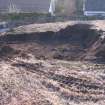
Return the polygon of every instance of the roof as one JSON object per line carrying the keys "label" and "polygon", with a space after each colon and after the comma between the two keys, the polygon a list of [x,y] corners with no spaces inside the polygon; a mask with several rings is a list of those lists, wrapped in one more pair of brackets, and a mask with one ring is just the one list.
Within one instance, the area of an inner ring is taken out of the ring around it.
{"label": "roof", "polygon": [[105,11],[105,0],[85,0],[85,11]]}
{"label": "roof", "polygon": [[[48,12],[50,3],[50,0],[12,0],[13,4],[22,12]],[[10,4],[10,0],[0,0],[0,11],[3,12],[8,11],[9,6]]]}

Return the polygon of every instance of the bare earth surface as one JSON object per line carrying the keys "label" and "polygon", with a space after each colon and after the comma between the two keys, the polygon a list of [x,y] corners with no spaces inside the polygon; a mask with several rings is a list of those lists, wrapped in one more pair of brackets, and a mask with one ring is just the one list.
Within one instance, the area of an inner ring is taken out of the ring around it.
{"label": "bare earth surface", "polygon": [[104,25],[104,21],[91,21],[87,22],[74,22],[54,23],[38,24],[18,27],[5,35],[0,36],[0,91],[0,105],[105,105],[105,62],[104,64],[105,58],[105,50],[104,29],[105,29]]}

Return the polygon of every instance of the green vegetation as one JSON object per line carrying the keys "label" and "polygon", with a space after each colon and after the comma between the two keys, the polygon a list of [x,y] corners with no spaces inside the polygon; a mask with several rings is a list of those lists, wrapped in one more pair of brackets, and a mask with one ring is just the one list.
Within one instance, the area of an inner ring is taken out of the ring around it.
{"label": "green vegetation", "polygon": [[31,19],[32,18],[37,18],[47,16],[49,14],[36,13],[20,13],[18,14],[15,13],[11,14],[0,14],[0,19],[3,20],[23,20],[27,18]]}
{"label": "green vegetation", "polygon": [[105,18],[101,16],[96,16],[98,17],[94,16],[88,17],[83,15],[83,12],[82,14],[80,10],[80,13],[76,14],[78,15],[70,16],[64,16],[60,14],[58,14],[54,17],[51,17],[50,14],[46,14],[36,13],[26,13],[12,14],[0,14],[0,21],[7,21],[12,22],[15,26],[19,26],[24,24],[25,26],[25,24],[36,23],[44,23],[48,22],[46,23],[51,22],[60,22],[58,21],[62,22],[72,20],[95,20],[102,19],[100,20],[104,19],[105,19]]}

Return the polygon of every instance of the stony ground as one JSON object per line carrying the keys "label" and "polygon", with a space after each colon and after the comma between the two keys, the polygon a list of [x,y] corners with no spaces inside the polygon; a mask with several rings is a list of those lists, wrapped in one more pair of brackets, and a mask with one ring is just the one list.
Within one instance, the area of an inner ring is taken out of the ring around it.
{"label": "stony ground", "polygon": [[[91,29],[87,27],[87,25],[79,25],[80,27],[73,25],[73,27],[68,27],[62,30],[60,28],[68,26],[69,22],[68,23],[60,24],[58,22],[58,29],[56,24],[48,24],[47,25],[40,24],[38,30],[38,25],[32,25],[26,26],[22,26],[16,29],[10,33],[5,34],[7,35],[0,36],[0,44],[1,42],[0,49],[0,105],[105,105],[105,62],[96,62],[99,57],[104,58],[104,37],[101,41],[100,36],[100,31],[96,31],[100,29],[97,25],[97,30]],[[84,39],[84,34],[88,35],[88,37]],[[90,58],[87,60],[82,58]],[[105,28],[102,26],[103,30]],[[33,29],[29,29],[29,27],[32,28]],[[24,31],[27,29],[27,32]],[[102,49],[98,48],[102,47]],[[96,55],[98,53],[98,57]],[[47,26],[53,26],[52,27]],[[101,55],[99,53],[100,53],[101,51]]]}

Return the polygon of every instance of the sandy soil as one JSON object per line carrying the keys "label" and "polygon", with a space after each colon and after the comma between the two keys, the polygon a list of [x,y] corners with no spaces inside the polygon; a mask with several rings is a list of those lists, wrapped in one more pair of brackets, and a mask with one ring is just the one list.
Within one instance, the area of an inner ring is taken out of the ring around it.
{"label": "sandy soil", "polygon": [[[6,34],[7,35],[0,36],[0,44],[1,42],[0,49],[0,105],[105,105],[105,62],[98,62],[105,59],[104,52],[105,51],[104,47],[104,38],[102,37],[104,32],[104,28],[103,21],[97,21],[97,24],[94,20],[89,22],[76,22],[54,23],[39,24],[24,26],[19,27]],[[92,25],[92,27],[89,26]]]}

